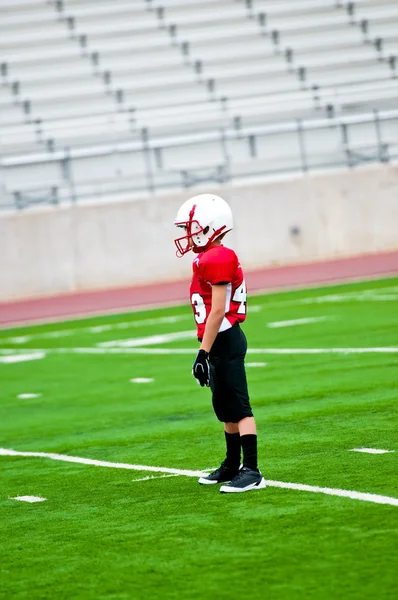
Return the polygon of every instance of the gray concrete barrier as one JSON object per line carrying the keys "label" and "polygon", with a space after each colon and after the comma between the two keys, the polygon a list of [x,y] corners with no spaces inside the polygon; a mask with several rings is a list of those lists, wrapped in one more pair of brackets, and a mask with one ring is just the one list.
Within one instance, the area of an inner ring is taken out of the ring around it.
{"label": "gray concrete barrier", "polygon": [[349,171],[344,170],[293,177],[288,179],[191,189],[186,191],[109,203],[105,202],[35,209],[0,215],[0,300],[5,300],[172,280],[187,277],[191,269],[191,256],[176,259],[173,240],[176,235],[173,219],[180,204],[193,194],[211,191],[222,196],[230,203],[235,219],[235,229],[224,241],[238,252],[245,269],[265,266],[287,264],[398,249],[398,165],[373,165]]}

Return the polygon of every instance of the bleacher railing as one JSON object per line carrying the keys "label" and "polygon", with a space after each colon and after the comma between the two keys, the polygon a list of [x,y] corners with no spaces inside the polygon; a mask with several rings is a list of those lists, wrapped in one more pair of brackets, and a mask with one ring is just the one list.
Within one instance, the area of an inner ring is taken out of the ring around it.
{"label": "bleacher railing", "polygon": [[[368,162],[387,162],[398,159],[398,110],[380,112],[375,110],[367,115],[313,120],[300,120],[261,127],[242,127],[238,120],[233,129],[224,129],[187,136],[154,138],[146,128],[142,130],[139,139],[113,144],[59,149],[55,147],[39,154],[25,154],[3,155],[0,159],[0,208],[25,208],[38,203],[54,204],[79,202],[89,198],[105,199],[114,196],[139,193],[152,194],[159,190],[191,188],[196,185],[232,182],[243,178],[266,177],[291,173],[303,173],[341,167],[353,167]],[[39,184],[32,184],[24,178],[24,167],[42,168],[50,163],[56,165],[59,174],[56,179]],[[84,180],[75,177],[74,168],[77,161],[98,158],[98,172]],[[142,158],[142,170],[124,177],[118,170],[117,165],[122,154],[124,159]],[[111,160],[115,166],[115,177],[102,178],[100,160]],[[10,184],[9,175],[12,171],[14,182],[16,170],[22,174],[17,183]]]}

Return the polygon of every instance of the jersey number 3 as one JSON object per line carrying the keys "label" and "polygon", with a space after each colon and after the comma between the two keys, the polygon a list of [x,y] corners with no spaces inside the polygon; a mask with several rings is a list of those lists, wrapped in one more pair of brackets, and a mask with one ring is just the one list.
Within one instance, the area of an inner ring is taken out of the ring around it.
{"label": "jersey number 3", "polygon": [[195,312],[194,316],[197,323],[201,324],[205,323],[206,319],[206,308],[202,296],[198,293],[193,293],[191,299],[192,305],[194,306]]}
{"label": "jersey number 3", "polygon": [[246,314],[246,310],[247,290],[245,280],[243,280],[241,285],[236,289],[234,294],[232,300],[240,304],[239,308],[238,306],[237,314]]}

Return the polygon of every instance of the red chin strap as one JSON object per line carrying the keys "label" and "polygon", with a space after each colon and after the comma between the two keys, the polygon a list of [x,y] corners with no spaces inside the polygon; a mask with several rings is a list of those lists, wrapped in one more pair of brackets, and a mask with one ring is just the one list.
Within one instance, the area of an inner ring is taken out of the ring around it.
{"label": "red chin strap", "polygon": [[[207,250],[218,236],[222,233],[226,226],[224,226],[214,232],[214,233],[209,240],[205,246],[196,246],[192,240],[192,235],[186,235],[174,240],[177,250],[176,255],[179,259],[191,250],[196,254],[201,253]],[[186,227],[185,223],[175,224],[177,225]],[[200,233],[204,230],[202,229],[195,233]],[[182,241],[186,242],[183,247]],[[192,246],[190,243],[191,240]]]}
{"label": "red chin strap", "polygon": [[[211,244],[223,231],[226,227],[225,225],[215,231],[205,246],[198,246],[194,244],[192,236],[202,233],[205,228],[202,227],[198,221],[193,218],[196,210],[196,205],[193,205],[189,213],[189,221],[174,224],[177,226],[184,227],[186,231],[186,235],[176,239],[174,241],[177,248],[176,256],[180,258],[191,250],[195,253],[200,253],[206,251]],[[196,223],[199,229],[192,235],[192,223]],[[185,240],[186,242],[184,246],[181,244]]]}

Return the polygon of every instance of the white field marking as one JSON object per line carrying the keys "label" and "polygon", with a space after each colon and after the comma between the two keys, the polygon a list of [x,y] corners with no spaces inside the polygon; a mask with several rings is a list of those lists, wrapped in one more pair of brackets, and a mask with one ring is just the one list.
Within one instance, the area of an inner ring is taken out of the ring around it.
{"label": "white field marking", "polygon": [[375,347],[373,348],[294,348],[258,349],[256,348],[248,349],[248,353],[257,354],[293,355],[337,354],[349,354],[390,353],[398,353],[398,347]]}
{"label": "white field marking", "polygon": [[350,451],[357,452],[373,454],[382,454],[396,452],[393,450],[376,449],[372,448],[355,448],[350,450]]}
{"label": "white field marking", "polygon": [[[73,315],[54,316],[47,318],[40,318],[25,320],[21,320],[8,323],[6,329],[15,328],[23,328],[33,326],[71,322],[109,315],[118,315],[129,312],[133,313],[137,313],[166,308],[185,307],[187,302],[183,300],[175,300],[175,301],[147,303],[148,304],[133,306],[129,305],[120,307],[80,313]],[[397,275],[395,271],[370,275],[364,275],[357,277],[345,277],[331,281],[317,282],[269,288],[257,288],[250,293],[250,297],[267,296],[271,296],[280,293],[287,293],[297,291],[302,291],[333,287],[380,280],[390,278],[395,280]],[[297,300],[276,300],[274,301],[257,306],[258,312],[265,307],[278,306],[284,306],[297,304]],[[375,288],[381,290],[394,290],[398,291],[398,286],[389,286],[382,288]],[[188,315],[181,315],[181,318],[192,318]],[[373,291],[371,290],[361,290],[364,291]]]}
{"label": "white field marking", "polygon": [[[8,449],[0,448],[0,456],[17,456],[30,457],[49,458],[53,460],[105,467],[121,469],[158,472],[193,477],[207,476],[207,471],[182,470],[163,467],[158,467],[128,464],[129,463],[116,463],[83,458],[59,454],[39,452],[21,452]],[[347,490],[321,487],[315,486],[270,480],[265,480],[266,486],[279,488],[318,493],[335,496],[345,497],[357,500],[370,502],[378,504],[386,504],[398,507],[398,498]]]}
{"label": "white field marking", "polygon": [[144,471],[165,473],[195,477],[200,477],[204,475],[204,471],[185,470],[163,467],[150,466],[130,464],[128,463],[120,463],[77,457],[53,453],[35,452],[22,452],[9,449],[0,448],[0,456],[20,456],[27,457],[48,458],[56,461],[60,461],[74,463],[103,467],[140,471]]}
{"label": "white field marking", "polygon": [[138,482],[156,479],[161,479],[165,478],[176,477],[181,476],[178,474],[168,474],[164,475],[154,476],[149,476],[132,480],[133,483]]}
{"label": "white field marking", "polygon": [[349,300],[355,300],[360,302],[369,301],[392,301],[397,299],[398,297],[396,293],[398,290],[398,286],[387,287],[340,293],[330,294],[301,299],[300,304],[327,303],[334,303],[343,302]]}
{"label": "white field marking", "polygon": [[[19,336],[13,336],[6,338],[0,338],[0,344],[8,343],[15,344],[23,344],[31,341],[35,339],[49,339],[66,337],[87,332],[95,334],[110,331],[127,329],[137,327],[180,322],[191,318],[191,314],[181,314],[167,317],[160,317],[126,321],[112,324],[107,324],[95,326],[88,326],[79,328],[65,329]],[[249,310],[253,312],[259,312],[265,308],[269,307],[286,306],[300,304],[307,304],[329,302],[340,302],[350,299],[364,301],[392,301],[398,299],[398,295],[392,295],[391,292],[398,292],[398,286],[386,286],[386,287],[347,292],[339,294],[320,295],[309,298],[305,298],[288,300],[275,300],[258,305],[249,306]],[[256,290],[253,295],[257,296],[263,294],[275,294],[276,290]],[[140,307],[126,308],[126,310],[148,310],[147,306]],[[74,320],[78,318],[89,318],[90,314],[74,317]],[[163,305],[177,306],[184,303],[179,302]],[[334,286],[337,282],[325,283],[325,288],[329,285]],[[298,289],[306,289],[312,287],[308,285],[304,287],[299,286]],[[379,292],[387,292],[385,296],[380,296]],[[109,314],[115,313],[115,310],[109,310]],[[121,311],[124,309],[116,309],[116,314]],[[37,324],[49,322],[45,320]],[[59,320],[65,321],[65,317]],[[162,308],[157,305],[154,307]],[[316,287],[320,287],[317,283]]]}
{"label": "white field marking", "polygon": [[270,321],[267,325],[268,328],[280,328],[298,325],[302,325],[319,322],[324,321],[330,319],[330,317],[324,316],[314,317],[302,318],[290,320],[271,322]]}
{"label": "white field marking", "polygon": [[142,378],[134,378],[130,379],[131,384],[132,383],[143,384],[150,383],[154,382],[154,378],[146,378],[140,377]]}
{"label": "white field marking", "polygon": [[385,295],[357,294],[353,296],[348,297],[348,295],[340,294],[342,295],[334,295],[317,297],[313,298],[309,298],[300,300],[300,304],[311,304],[332,303],[336,303],[355,300],[361,302],[379,302],[394,301],[398,300],[398,295]]}
{"label": "white field marking", "polygon": [[246,365],[244,366],[251,368],[259,368],[267,366],[268,363],[264,362],[249,362],[244,364]]}
{"label": "white field marking", "polygon": [[173,316],[142,319],[125,321],[117,323],[94,326],[88,326],[79,328],[65,329],[19,336],[14,336],[0,339],[0,343],[20,344],[24,344],[36,339],[47,339],[62,338],[85,333],[95,334],[117,330],[124,330],[132,328],[165,324],[173,324],[191,318],[190,314],[183,314]]}
{"label": "white field marking", "polygon": [[154,345],[166,343],[178,340],[192,339],[197,337],[196,331],[191,329],[191,330],[166,334],[161,334],[137,338],[123,339],[104,342],[97,344],[98,347],[103,348],[109,348],[116,347],[123,348],[138,347],[150,345]]}
{"label": "white field marking", "polygon": [[8,353],[4,356],[0,356],[0,363],[4,363],[8,364],[28,361],[42,359],[47,355],[44,351],[34,351],[30,353],[22,353],[14,354]]}
{"label": "white field marking", "polygon": [[22,394],[18,394],[17,397],[19,399],[30,399],[37,398],[41,396],[41,394],[35,393],[20,393]]}
{"label": "white field marking", "polygon": [[[286,300],[282,299],[278,300],[273,300],[256,306],[257,311],[271,307],[291,306],[301,304],[315,304],[341,302],[349,300],[358,301],[366,301],[370,302],[375,301],[392,301],[397,299],[396,292],[398,292],[398,286],[389,286],[381,288],[367,289],[359,291],[351,291],[339,293],[318,295],[307,298],[292,299]],[[263,294],[267,295],[276,293],[274,289],[272,292],[268,290],[260,292],[255,291],[256,295]],[[306,288],[297,288],[300,289],[308,289],[308,285]],[[334,282],[328,285],[335,285]]]}
{"label": "white field marking", "polygon": [[47,500],[47,499],[43,497],[33,496],[19,496],[15,497],[10,497],[9,499],[26,502],[31,503],[43,502]]}
{"label": "white field marking", "polygon": [[3,343],[6,341],[13,344],[23,344],[28,342],[32,338],[29,336],[16,336],[14,337],[4,338],[0,341]]}
{"label": "white field marking", "polygon": [[380,504],[386,504],[398,507],[398,498],[389,497],[377,494],[365,493],[354,491],[339,489],[321,487],[302,484],[288,483],[269,480],[265,480],[266,486],[304,491],[318,493],[322,493],[328,495],[344,497],[350,498],[355,500],[364,501]]}
{"label": "white field marking", "polygon": [[[57,354],[64,354],[115,355],[126,354],[149,355],[191,355],[197,353],[197,348],[121,348],[84,347],[80,348],[64,348],[36,349],[31,351],[37,354],[40,353],[44,355]],[[398,353],[398,346],[394,347],[346,348],[251,348],[247,350],[248,354],[261,355],[305,355],[340,354],[344,355],[357,354],[393,354]],[[0,349],[0,362],[11,355],[12,358],[21,356],[18,349]]]}

